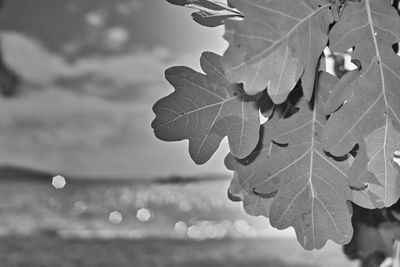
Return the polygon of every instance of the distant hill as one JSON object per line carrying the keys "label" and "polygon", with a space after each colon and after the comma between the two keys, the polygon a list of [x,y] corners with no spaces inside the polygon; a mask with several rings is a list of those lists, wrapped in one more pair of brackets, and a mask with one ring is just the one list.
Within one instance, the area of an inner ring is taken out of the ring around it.
{"label": "distant hill", "polygon": [[226,180],[231,178],[231,177],[224,175],[210,175],[192,176],[188,176],[170,175],[172,176],[162,177],[158,177],[150,180],[156,183],[177,184],[184,183],[203,182],[221,180]]}
{"label": "distant hill", "polygon": [[28,168],[24,167],[20,167],[8,165],[2,165],[4,166],[0,166],[0,182],[3,181],[29,181],[33,180],[37,181],[48,182],[52,180],[52,178],[55,174],[49,172]]}
{"label": "distant hill", "polygon": [[[65,174],[66,179],[79,183],[90,182],[115,183],[159,183],[174,184],[183,183],[204,182],[218,180],[224,180],[230,178],[224,175],[213,175],[191,176],[185,176],[173,175],[164,177],[144,178],[143,179],[131,177],[103,177],[99,176],[95,177],[77,176],[73,176]],[[60,174],[60,173],[51,172],[32,168],[9,165],[0,166],[0,182],[5,182],[10,181],[14,182],[21,181],[50,182],[54,176]]]}

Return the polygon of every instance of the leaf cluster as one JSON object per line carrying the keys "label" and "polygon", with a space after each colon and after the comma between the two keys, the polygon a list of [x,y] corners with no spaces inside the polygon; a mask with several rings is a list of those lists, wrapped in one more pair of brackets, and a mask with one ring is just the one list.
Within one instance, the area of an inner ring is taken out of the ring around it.
{"label": "leaf cluster", "polygon": [[[228,138],[230,152],[225,161],[227,168],[235,172],[227,195],[234,201],[242,201],[245,209],[250,214],[268,217],[272,226],[281,229],[294,227],[299,242],[306,249],[322,248],[329,238],[340,244],[347,244],[353,235],[351,202],[368,209],[388,207],[396,203],[400,196],[400,59],[396,52],[396,46],[400,41],[400,17],[393,5],[399,5],[396,1],[380,0],[230,0],[225,4],[212,0],[167,0],[174,4],[196,9],[192,15],[195,21],[209,27],[225,25],[224,37],[230,45],[222,56],[209,52],[204,52],[200,60],[204,74],[185,67],[172,67],[166,71],[166,78],[175,89],[173,93],[158,101],[153,108],[157,118],[151,123],[157,137],[166,141],[189,140],[189,154],[196,163],[201,164],[211,158],[224,137]],[[348,53],[356,68],[337,78],[325,71],[325,53],[328,49],[334,53]]]}

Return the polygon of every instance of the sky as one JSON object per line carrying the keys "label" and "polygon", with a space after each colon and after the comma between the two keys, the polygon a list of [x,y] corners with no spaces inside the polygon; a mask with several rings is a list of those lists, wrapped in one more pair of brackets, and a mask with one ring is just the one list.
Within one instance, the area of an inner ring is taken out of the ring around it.
{"label": "sky", "polygon": [[173,89],[164,78],[164,69],[177,65],[185,65],[199,70],[199,59],[202,51],[212,51],[222,54],[228,44],[222,39],[223,28],[204,28],[190,19],[190,10],[171,5],[164,0],[48,0],[6,0],[0,14],[0,44],[6,65],[21,78],[20,92],[17,97],[0,99],[0,164],[11,164],[67,174],[97,177],[165,177],[171,175],[227,174],[222,161],[228,150],[225,139],[219,151],[203,166],[194,165],[189,156],[187,141],[167,143],[156,139],[150,125],[154,117],[151,107],[158,99],[171,93]]}

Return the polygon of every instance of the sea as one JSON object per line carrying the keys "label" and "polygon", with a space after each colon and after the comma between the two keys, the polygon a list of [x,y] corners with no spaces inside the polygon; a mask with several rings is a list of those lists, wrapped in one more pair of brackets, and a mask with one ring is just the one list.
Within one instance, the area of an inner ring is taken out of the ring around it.
{"label": "sea", "polygon": [[0,236],[41,234],[61,237],[96,238],[112,239],[116,238],[137,239],[154,237],[202,240],[207,239],[269,237],[288,238],[295,238],[293,230],[279,231],[271,227],[267,218],[250,216],[245,213],[241,202],[231,202],[227,196],[227,189],[229,185],[229,179],[193,179],[173,181],[119,180],[77,180],[65,178],[65,185],[58,186],[51,182],[31,180],[5,180],[0,182]]}

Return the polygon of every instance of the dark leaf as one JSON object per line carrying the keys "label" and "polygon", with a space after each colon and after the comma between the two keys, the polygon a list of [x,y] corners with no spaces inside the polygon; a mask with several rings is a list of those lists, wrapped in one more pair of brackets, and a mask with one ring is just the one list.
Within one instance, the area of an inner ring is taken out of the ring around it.
{"label": "dark leaf", "polygon": [[215,27],[223,24],[225,20],[230,19],[239,19],[243,18],[243,14],[236,9],[228,6],[218,1],[212,0],[166,0],[172,4],[178,5],[198,10],[198,12],[192,13],[192,18],[198,23],[204,26],[211,27]]}

